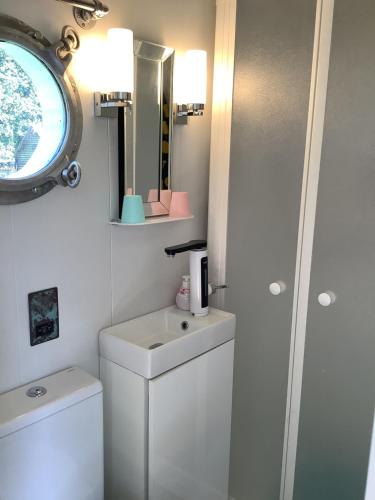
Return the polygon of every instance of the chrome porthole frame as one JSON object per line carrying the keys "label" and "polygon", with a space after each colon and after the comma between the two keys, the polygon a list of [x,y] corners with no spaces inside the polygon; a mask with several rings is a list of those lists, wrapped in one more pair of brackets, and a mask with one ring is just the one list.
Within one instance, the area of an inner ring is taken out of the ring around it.
{"label": "chrome porthole frame", "polygon": [[[69,26],[63,27],[61,39],[53,45],[38,31],[18,19],[0,14],[0,41],[13,43],[28,51],[42,62],[52,74],[59,87],[64,102],[66,113],[66,129],[64,139],[57,153],[50,163],[32,176],[16,179],[8,179],[0,178],[0,205],[16,204],[30,201],[47,193],[57,185],[63,186],[76,187],[81,177],[79,164],[75,161],[81,143],[83,123],[81,103],[78,90],[73,78],[69,73],[68,68],[72,58],[72,53],[79,48],[79,38],[76,32]],[[67,182],[66,170],[70,167],[71,172],[76,172],[76,183]]]}

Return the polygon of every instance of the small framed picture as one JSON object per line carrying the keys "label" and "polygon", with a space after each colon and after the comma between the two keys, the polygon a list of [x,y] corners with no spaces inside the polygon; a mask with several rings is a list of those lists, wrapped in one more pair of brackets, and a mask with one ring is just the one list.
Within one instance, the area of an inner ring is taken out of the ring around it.
{"label": "small framed picture", "polygon": [[48,341],[53,340],[59,337],[59,321],[58,298],[58,291],[57,287],[31,293],[28,295],[29,309],[30,339],[31,347]]}

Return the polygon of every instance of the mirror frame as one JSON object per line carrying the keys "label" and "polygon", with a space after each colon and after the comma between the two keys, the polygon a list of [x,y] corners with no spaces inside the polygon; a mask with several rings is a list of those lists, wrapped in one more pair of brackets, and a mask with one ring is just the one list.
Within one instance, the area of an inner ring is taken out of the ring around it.
{"label": "mirror frame", "polygon": [[[165,216],[169,214],[169,206],[164,205],[161,200],[161,192],[165,191],[170,193],[171,189],[172,163],[172,150],[171,146],[173,141],[173,75],[174,69],[175,49],[165,46],[144,40],[134,39],[134,58],[142,57],[141,51],[143,46],[153,47],[155,51],[160,50],[160,57],[151,60],[159,61],[162,64],[171,57],[170,101],[169,132],[169,143],[170,147],[168,160],[169,182],[169,188],[164,190],[160,189],[162,180],[162,153],[163,131],[162,121],[163,111],[163,107],[161,104],[160,113],[160,118],[158,136],[159,134],[159,155],[158,162],[159,166],[158,177],[158,201],[144,201],[145,218],[161,216]],[[127,144],[124,144],[122,150],[122,145],[119,145],[121,153],[119,155],[119,173],[120,187],[123,182],[124,188],[124,192],[120,192],[119,215],[121,219],[122,203],[123,196],[128,188],[133,188],[137,185],[136,178],[136,171],[132,186],[128,186],[126,182],[127,172]],[[121,140],[124,136],[123,129],[124,126],[122,122],[119,124],[120,130],[119,136]],[[137,139],[133,133],[133,141]],[[127,110],[124,115],[126,119]],[[137,194],[136,189],[134,194]]]}
{"label": "mirror frame", "polygon": [[64,101],[66,113],[66,130],[64,140],[57,154],[48,165],[32,176],[18,179],[0,179],[0,204],[16,204],[32,200],[45,194],[57,185],[68,186],[67,178],[61,174],[69,165],[73,164],[78,152],[81,142],[83,125],[82,108],[77,87],[72,77],[67,70],[72,58],[72,51],[79,47],[79,38],[72,28],[64,26],[61,40],[53,45],[38,31],[19,20],[15,18],[0,14],[0,41],[13,43],[28,51],[42,62],[51,73],[59,86]]}

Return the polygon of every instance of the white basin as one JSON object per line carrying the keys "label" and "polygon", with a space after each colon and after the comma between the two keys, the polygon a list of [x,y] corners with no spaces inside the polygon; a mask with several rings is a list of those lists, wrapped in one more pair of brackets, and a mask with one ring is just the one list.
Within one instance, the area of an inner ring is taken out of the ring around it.
{"label": "white basin", "polygon": [[178,310],[175,305],[166,308],[100,331],[99,339],[101,356],[146,378],[151,379],[216,347],[234,338],[236,321],[234,314],[211,308],[207,317],[194,317],[188,312]]}

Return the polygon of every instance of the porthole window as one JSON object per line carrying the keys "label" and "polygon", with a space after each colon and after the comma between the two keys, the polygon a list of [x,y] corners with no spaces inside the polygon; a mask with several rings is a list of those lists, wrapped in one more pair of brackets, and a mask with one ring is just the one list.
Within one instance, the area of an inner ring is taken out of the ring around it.
{"label": "porthole window", "polygon": [[19,179],[31,177],[46,168],[56,156],[63,145],[66,133],[66,111],[62,92],[56,80],[46,66],[30,52],[12,43],[6,42],[0,42],[0,178],[5,179]]}
{"label": "porthole window", "polygon": [[31,200],[44,194],[57,185],[74,187],[79,183],[80,177],[79,165],[75,160],[80,144],[82,132],[82,112],[77,88],[67,69],[72,58],[70,47],[79,44],[78,37],[72,28],[64,27],[61,41],[52,46],[38,31],[13,18],[0,15],[0,204],[18,203]]}

